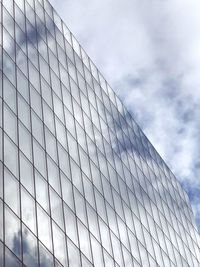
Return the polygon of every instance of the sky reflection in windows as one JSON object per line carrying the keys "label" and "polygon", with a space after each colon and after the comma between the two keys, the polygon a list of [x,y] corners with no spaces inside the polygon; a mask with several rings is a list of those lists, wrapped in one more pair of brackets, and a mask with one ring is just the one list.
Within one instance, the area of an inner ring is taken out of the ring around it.
{"label": "sky reflection in windows", "polygon": [[196,266],[200,265],[199,239],[187,195],[183,191],[173,175],[136,124],[92,62],[46,0],[19,0],[11,1],[3,0],[0,4],[2,10],[0,24],[0,54],[2,59],[0,69],[0,109],[0,225],[0,265],[6,267],[31,266],[35,267],[80,266],[152,266]]}

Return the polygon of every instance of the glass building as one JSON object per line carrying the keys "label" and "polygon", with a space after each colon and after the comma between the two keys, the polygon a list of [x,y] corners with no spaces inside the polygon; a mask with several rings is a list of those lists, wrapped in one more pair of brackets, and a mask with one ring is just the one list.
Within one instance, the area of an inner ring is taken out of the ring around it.
{"label": "glass building", "polygon": [[188,197],[174,176],[90,59],[47,0],[0,0],[0,267],[80,267],[104,267],[154,266],[167,267],[200,267],[200,244],[197,230]]}

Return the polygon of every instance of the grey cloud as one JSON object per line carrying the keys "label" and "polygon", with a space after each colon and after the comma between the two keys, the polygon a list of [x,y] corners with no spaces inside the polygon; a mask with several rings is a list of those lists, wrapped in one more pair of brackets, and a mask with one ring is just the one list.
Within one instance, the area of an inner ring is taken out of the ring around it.
{"label": "grey cloud", "polygon": [[[69,27],[94,61],[101,69],[112,86],[128,107],[133,112],[136,119],[159,152],[168,163],[181,182],[192,184],[194,189],[199,185],[199,169],[195,166],[199,155],[199,106],[200,94],[199,87],[200,55],[199,51],[200,35],[200,5],[197,0],[169,1],[124,1],[120,0],[114,1],[69,1],[64,2],[52,0],[53,4],[64,19]],[[197,220],[199,218],[200,210],[199,205],[191,199]],[[190,189],[185,185],[186,191]]]}

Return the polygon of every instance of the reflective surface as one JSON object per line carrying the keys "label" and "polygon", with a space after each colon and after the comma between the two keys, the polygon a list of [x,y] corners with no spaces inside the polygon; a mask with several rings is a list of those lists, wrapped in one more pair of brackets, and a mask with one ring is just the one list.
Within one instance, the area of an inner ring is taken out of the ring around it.
{"label": "reflective surface", "polygon": [[94,65],[47,0],[0,0],[0,159],[0,266],[5,267],[26,266],[31,267],[102,266],[173,266],[181,266],[196,267],[200,266],[200,243],[188,197],[182,189],[176,179]]}

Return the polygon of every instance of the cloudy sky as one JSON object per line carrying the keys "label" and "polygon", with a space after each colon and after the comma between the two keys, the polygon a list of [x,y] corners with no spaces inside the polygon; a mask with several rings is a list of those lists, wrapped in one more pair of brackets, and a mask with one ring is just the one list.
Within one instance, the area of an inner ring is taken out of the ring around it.
{"label": "cloudy sky", "polygon": [[133,112],[135,118],[157,150],[170,167],[189,194],[198,225],[200,231],[200,119],[200,0],[76,0],[49,0],[53,5],[90,56],[128,108]]}

